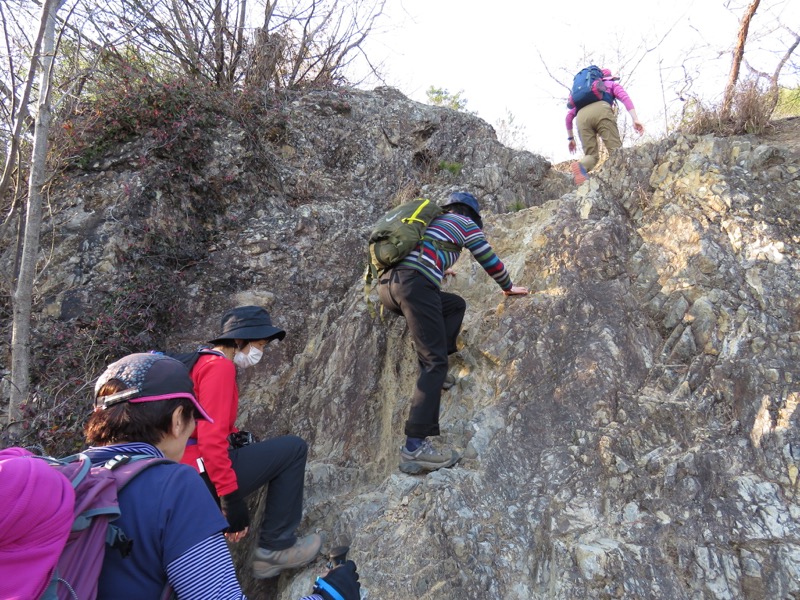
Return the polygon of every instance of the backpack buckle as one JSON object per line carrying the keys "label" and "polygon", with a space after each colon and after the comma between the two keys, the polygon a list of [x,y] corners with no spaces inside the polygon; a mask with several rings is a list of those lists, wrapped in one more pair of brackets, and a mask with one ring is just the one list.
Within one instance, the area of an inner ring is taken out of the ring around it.
{"label": "backpack buckle", "polygon": [[120,454],[109,460],[105,463],[104,468],[108,469],[112,471],[118,467],[126,464],[131,461],[131,457],[127,455]]}
{"label": "backpack buckle", "polygon": [[111,548],[118,550],[123,558],[127,558],[131,553],[133,545],[133,539],[127,537],[125,533],[118,527],[114,525],[109,525],[106,535],[106,544]]}

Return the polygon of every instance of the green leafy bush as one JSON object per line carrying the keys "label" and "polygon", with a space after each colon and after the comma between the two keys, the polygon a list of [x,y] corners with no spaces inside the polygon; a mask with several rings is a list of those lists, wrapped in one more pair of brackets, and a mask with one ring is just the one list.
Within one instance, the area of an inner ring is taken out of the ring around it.
{"label": "green leafy bush", "polygon": [[455,162],[451,162],[443,160],[439,162],[438,166],[440,170],[446,171],[456,176],[460,174],[463,167],[462,163]]}

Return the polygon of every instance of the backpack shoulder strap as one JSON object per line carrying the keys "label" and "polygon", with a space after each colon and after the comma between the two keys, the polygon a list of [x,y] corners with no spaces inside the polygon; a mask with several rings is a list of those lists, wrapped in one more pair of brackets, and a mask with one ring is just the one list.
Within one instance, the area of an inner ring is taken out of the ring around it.
{"label": "backpack shoulder strap", "polygon": [[224,356],[224,354],[223,353],[212,348],[200,348],[197,352],[202,355],[203,354],[208,354],[220,356]]}
{"label": "backpack shoulder strap", "polygon": [[73,489],[77,488],[90,472],[92,465],[90,458],[85,453],[78,453],[62,458],[57,458],[49,456],[32,456],[32,458],[45,461],[52,466],[59,467],[64,467],[75,463],[79,463],[77,469],[73,469],[68,477],[72,485]]}
{"label": "backpack shoulder strap", "polygon": [[161,464],[175,464],[174,461],[164,458],[145,455],[124,455],[120,454],[106,462],[103,467],[113,472],[118,492],[125,488],[135,477],[148,468]]}
{"label": "backpack shoulder strap", "polygon": [[[120,454],[109,460],[101,467],[112,472],[118,495],[137,475],[150,467],[161,464],[174,464],[174,461],[164,458],[145,455],[124,455]],[[119,550],[124,559],[130,554],[133,542],[117,525],[110,524],[106,536],[106,545],[111,548]]]}
{"label": "backpack shoulder strap", "polygon": [[463,248],[462,246],[454,242],[447,241],[443,240],[427,239],[425,241],[432,243],[433,246],[439,250],[444,251],[460,252]]}

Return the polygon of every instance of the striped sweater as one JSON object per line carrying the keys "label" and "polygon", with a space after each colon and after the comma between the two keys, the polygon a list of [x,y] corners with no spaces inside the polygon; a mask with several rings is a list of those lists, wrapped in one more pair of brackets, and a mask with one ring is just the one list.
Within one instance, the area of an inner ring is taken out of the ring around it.
{"label": "striped sweater", "polygon": [[451,242],[469,250],[481,266],[498,284],[505,291],[512,289],[512,281],[504,265],[488,243],[481,229],[468,217],[454,213],[446,213],[432,220],[427,228],[422,241],[410,254],[399,263],[399,267],[412,268],[420,272],[440,288],[445,270],[453,266],[460,256],[460,252],[437,250],[430,240],[439,240]]}

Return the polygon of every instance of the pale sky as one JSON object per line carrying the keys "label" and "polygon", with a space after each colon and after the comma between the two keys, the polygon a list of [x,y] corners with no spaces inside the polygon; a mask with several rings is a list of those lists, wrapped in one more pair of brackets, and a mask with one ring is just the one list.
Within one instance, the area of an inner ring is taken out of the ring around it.
{"label": "pale sky", "polygon": [[[568,159],[565,125],[567,86],[578,68],[593,63],[613,71],[630,95],[649,136],[663,137],[669,116],[679,114],[684,103],[678,98],[693,93],[711,101],[720,99],[731,62],[730,51],[735,41],[743,9],[751,0],[618,0],[611,2],[576,0],[562,3],[518,0],[388,0],[386,10],[388,17],[365,45],[372,63],[383,63],[386,82],[414,100],[426,103],[429,86],[447,89],[451,94],[461,92],[467,108],[494,126],[510,111],[516,123],[523,126],[527,141],[525,148],[556,162]],[[775,32],[776,18],[796,31],[800,28],[800,0],[763,0],[751,27],[752,66],[772,73],[778,61],[779,53],[754,53],[758,47],[786,50],[786,33]],[[798,86],[797,69],[784,68],[783,82]],[[631,121],[625,110],[619,118],[621,129]],[[642,140],[631,133],[627,144]],[[800,52],[795,51],[795,64],[800,61]]]}

